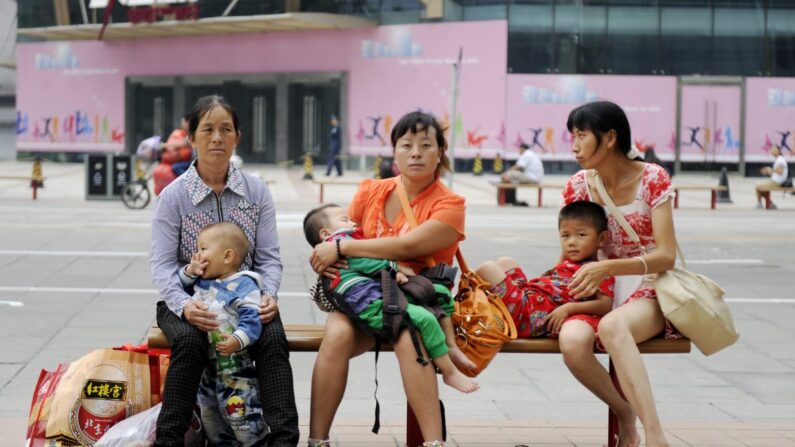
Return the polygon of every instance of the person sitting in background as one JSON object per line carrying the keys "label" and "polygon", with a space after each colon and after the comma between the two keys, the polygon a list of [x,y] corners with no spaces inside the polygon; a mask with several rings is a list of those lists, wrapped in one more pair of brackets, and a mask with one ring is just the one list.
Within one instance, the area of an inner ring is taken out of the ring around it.
{"label": "person sitting in background", "polygon": [[[533,184],[538,184],[542,181],[544,174],[544,169],[542,161],[536,153],[529,149],[528,144],[522,143],[519,149],[520,155],[515,164],[500,176],[503,182]],[[521,206],[527,206],[527,202],[517,202],[515,194],[515,189],[506,190],[506,203]]]}
{"label": "person sitting in background", "polygon": [[160,159],[164,163],[171,164],[171,168],[175,176],[183,174],[189,167],[193,159],[193,151],[188,139],[189,114],[186,114],[181,117],[180,128],[173,130],[166,142],[162,146],[163,152]]}
{"label": "person sitting in background", "polygon": [[[769,177],[769,179],[757,183],[756,189],[757,203],[756,208],[759,209],[765,208],[762,202],[762,193],[766,188],[784,186],[789,179],[788,172],[788,165],[786,160],[782,155],[780,146],[774,144],[771,149],[771,154],[774,158],[774,162],[772,167],[764,167],[759,170],[761,174]],[[771,208],[776,209],[776,205],[771,202]]]}

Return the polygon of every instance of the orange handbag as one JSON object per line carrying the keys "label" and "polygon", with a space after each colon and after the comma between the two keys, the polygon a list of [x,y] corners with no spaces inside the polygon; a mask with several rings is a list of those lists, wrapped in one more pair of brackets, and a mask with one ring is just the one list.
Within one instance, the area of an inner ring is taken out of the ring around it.
{"label": "orange handbag", "polygon": [[[451,316],[456,335],[456,343],[462,351],[477,367],[472,370],[461,370],[466,376],[474,377],[484,370],[506,342],[517,339],[517,330],[510,313],[501,300],[489,291],[490,285],[469,268],[459,248],[455,254],[461,271],[457,292],[454,299],[454,312]],[[409,203],[405,189],[399,177],[396,177],[397,189],[405,217],[411,228],[416,228],[418,224]],[[429,257],[426,262],[430,268],[436,263]]]}
{"label": "orange handbag", "polygon": [[464,260],[460,250],[455,254],[462,272],[454,302],[455,308],[452,319],[456,334],[456,343],[469,359],[476,363],[476,369],[469,371],[461,371],[466,375],[474,377],[484,370],[506,342],[517,339],[517,330],[511,315],[502,300],[489,291],[490,285],[469,268]]}

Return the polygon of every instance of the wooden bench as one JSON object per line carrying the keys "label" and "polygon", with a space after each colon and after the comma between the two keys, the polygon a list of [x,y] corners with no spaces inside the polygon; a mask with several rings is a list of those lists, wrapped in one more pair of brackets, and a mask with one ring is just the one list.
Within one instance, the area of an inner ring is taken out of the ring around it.
{"label": "wooden bench", "polygon": [[675,194],[674,201],[674,208],[679,208],[679,192],[682,190],[708,190],[711,194],[711,209],[716,209],[717,197],[717,192],[723,192],[728,190],[727,186],[713,185],[682,184],[683,185],[672,185],[672,188]]}
{"label": "wooden bench", "polygon": [[37,190],[46,178],[47,177],[42,176],[22,175],[0,175],[0,180],[21,180],[31,182],[32,194],[32,199],[35,200],[37,199]]}
{"label": "wooden bench", "polygon": [[784,193],[795,193],[795,187],[776,186],[770,185],[765,185],[761,186],[756,187],[765,201],[765,209],[772,209],[773,205],[771,198],[771,193],[773,192],[780,191]]}
{"label": "wooden bench", "polygon": [[498,206],[505,206],[506,202],[506,190],[510,189],[527,188],[534,188],[538,190],[538,197],[537,204],[539,208],[543,206],[543,191],[545,188],[550,189],[552,188],[557,189],[563,189],[566,185],[563,183],[540,183],[536,184],[528,183],[516,183],[501,182],[497,183],[491,183],[498,189]]}
{"label": "wooden bench", "polygon": [[312,182],[319,185],[319,203],[322,204],[324,203],[324,190],[325,186],[330,185],[358,185],[362,179],[349,179],[330,178],[326,179],[316,179]]}
{"label": "wooden bench", "polygon": [[[317,352],[323,338],[325,326],[308,324],[284,325],[289,349],[293,352]],[[553,354],[560,353],[557,339],[541,338],[539,339],[523,339],[512,341],[503,346],[501,353],[546,354]],[[671,340],[653,339],[639,344],[640,352],[646,354],[688,353],[691,349],[691,342],[687,339]],[[411,409],[407,404],[407,446],[420,446],[423,440],[419,425]],[[169,344],[161,330],[157,327],[152,327],[148,336],[150,348],[168,349]],[[618,417],[609,409],[608,422],[608,440],[607,445],[613,445],[618,433]],[[609,364],[609,372],[614,384],[620,390],[616,373],[611,358]],[[392,351],[392,347],[388,345],[382,345],[382,351]]]}

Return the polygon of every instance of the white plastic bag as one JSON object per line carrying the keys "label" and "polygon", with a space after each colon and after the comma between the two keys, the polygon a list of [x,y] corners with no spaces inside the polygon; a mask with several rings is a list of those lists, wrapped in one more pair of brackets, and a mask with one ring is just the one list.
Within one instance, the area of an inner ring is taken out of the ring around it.
{"label": "white plastic bag", "polygon": [[160,410],[161,403],[151,408],[128,418],[115,425],[103,435],[101,439],[95,444],[95,447],[150,447],[154,444],[156,431],[156,425]]}

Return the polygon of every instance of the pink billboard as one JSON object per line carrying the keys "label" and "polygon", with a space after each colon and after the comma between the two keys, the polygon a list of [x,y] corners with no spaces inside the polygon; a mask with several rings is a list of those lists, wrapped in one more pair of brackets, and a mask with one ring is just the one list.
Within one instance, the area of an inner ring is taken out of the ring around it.
{"label": "pink billboard", "polygon": [[419,109],[429,111],[450,123],[452,63],[462,49],[463,58],[456,125],[458,156],[472,156],[478,148],[502,148],[504,140],[504,93],[507,46],[507,24],[504,20],[442,24],[394,26],[339,31],[290,32],[127,41],[95,41],[24,43],[17,46],[17,149],[28,151],[122,151],[124,147],[125,121],[125,79],[130,76],[204,75],[260,73],[348,72],[348,139],[352,154],[388,152],[388,133],[394,121],[406,112]]}
{"label": "pink billboard", "polygon": [[561,75],[508,75],[506,100],[508,121],[507,134],[508,158],[516,158],[520,144],[525,143],[545,160],[574,160],[570,148],[571,140],[566,124],[569,112],[579,105],[596,100],[608,100],[619,104],[627,113],[631,126],[632,140],[640,146],[653,145],[658,156],[665,161],[675,159],[676,77],[649,76]]}
{"label": "pink billboard", "polygon": [[699,85],[683,85],[681,95],[680,157],[683,162],[740,162],[740,132],[741,86]]}
{"label": "pink billboard", "polygon": [[746,161],[755,162],[772,162],[770,151],[772,145],[779,145],[782,149],[782,153],[788,160],[795,160],[793,152],[795,148],[795,78],[746,78],[746,131],[745,136],[746,146]]}
{"label": "pink billboard", "polygon": [[[351,152],[363,154],[389,153],[389,128],[404,113],[420,109],[434,113],[456,136],[456,158],[472,158],[479,151],[484,158],[490,158],[505,147],[505,91],[507,56],[507,22],[493,22],[463,22],[452,24],[424,26],[397,26],[381,27],[366,39],[359,42],[359,52],[352,61],[350,79],[351,83],[350,115],[352,119],[351,138]],[[455,125],[450,116],[452,97],[453,64],[457,59],[460,49],[462,53],[462,59]]]}

